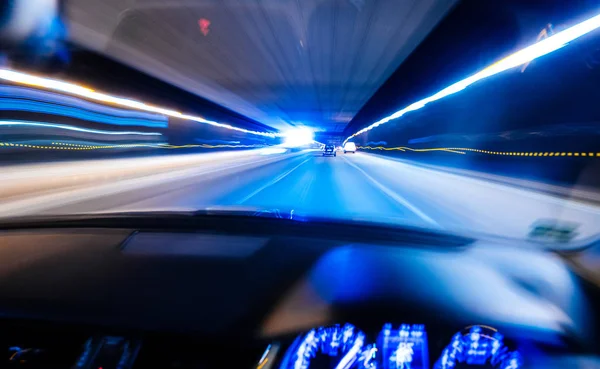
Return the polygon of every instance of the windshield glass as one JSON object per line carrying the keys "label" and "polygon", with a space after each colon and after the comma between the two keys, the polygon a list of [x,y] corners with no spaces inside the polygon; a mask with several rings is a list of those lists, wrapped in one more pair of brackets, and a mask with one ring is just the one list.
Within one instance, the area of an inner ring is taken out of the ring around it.
{"label": "windshield glass", "polygon": [[39,19],[32,16],[30,29],[0,35],[11,42],[0,50],[0,157],[2,168],[0,187],[0,217],[78,214],[82,213],[224,209],[298,214],[342,221],[356,220],[553,243],[558,247],[586,243],[600,235],[600,122],[600,10],[594,2],[548,0],[538,4],[515,1],[315,1],[268,0],[259,2],[221,1],[71,1],[57,2]]}

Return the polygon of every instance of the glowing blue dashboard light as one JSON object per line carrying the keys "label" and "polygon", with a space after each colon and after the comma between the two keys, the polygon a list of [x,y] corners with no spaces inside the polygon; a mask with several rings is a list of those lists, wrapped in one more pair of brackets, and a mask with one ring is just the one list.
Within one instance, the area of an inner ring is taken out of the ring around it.
{"label": "glowing blue dashboard light", "polygon": [[491,364],[494,369],[517,369],[522,367],[522,362],[521,355],[515,351],[509,351],[503,342],[503,336],[491,328],[479,326],[472,326],[468,332],[455,334],[451,342],[443,351],[442,355],[435,365],[433,369],[451,369],[456,367],[460,363],[465,363],[474,366],[479,366]]}
{"label": "glowing blue dashboard light", "polygon": [[359,369],[377,369],[377,346],[374,344],[369,345],[362,351],[358,360],[359,364]]}
{"label": "glowing blue dashboard light", "polygon": [[423,325],[415,325],[401,324],[398,330],[393,330],[390,323],[385,324],[377,339],[377,345],[380,354],[382,369],[429,369],[428,362],[427,336]]}
{"label": "glowing blue dashboard light", "polygon": [[365,335],[350,324],[345,324],[343,327],[338,325],[313,329],[296,339],[293,345],[287,351],[280,365],[280,369],[308,369],[312,359],[316,357],[318,353],[332,357],[339,358],[335,369],[350,369],[357,361],[361,356],[361,351],[365,342]]}
{"label": "glowing blue dashboard light", "polygon": [[421,109],[427,104],[463,90],[476,82],[507,70],[522,65],[559,49],[576,39],[595,30],[600,27],[600,15],[597,15],[563,31],[518,51],[478,72],[441,90],[433,95],[416,102],[356,132],[344,140],[343,145],[352,138],[357,136],[392,120],[397,119],[409,112]]}
{"label": "glowing blue dashboard light", "polygon": [[268,354],[271,348],[271,347],[270,343],[265,350],[260,360],[259,359],[259,363],[262,363],[264,361]]}
{"label": "glowing blue dashboard light", "polygon": [[343,357],[338,364],[335,369],[349,369],[354,363],[357,359],[361,349],[364,343],[365,336],[361,334],[357,336],[355,341],[350,348],[347,353]]}
{"label": "glowing blue dashboard light", "polygon": [[424,332],[424,325],[418,325],[416,324],[412,326],[411,335],[411,337],[414,337],[419,338],[423,336]]}

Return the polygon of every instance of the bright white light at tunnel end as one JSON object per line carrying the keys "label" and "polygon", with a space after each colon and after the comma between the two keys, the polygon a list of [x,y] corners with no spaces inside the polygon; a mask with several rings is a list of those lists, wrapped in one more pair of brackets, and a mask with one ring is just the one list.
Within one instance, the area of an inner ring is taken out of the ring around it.
{"label": "bright white light at tunnel end", "polygon": [[406,113],[421,109],[427,104],[463,90],[476,82],[507,70],[513,68],[517,67],[562,48],[570,42],[595,30],[600,28],[600,14],[599,14],[573,26],[563,31],[520,50],[476,73],[443,89],[428,97],[414,103],[356,132],[344,140],[343,145],[353,138],[388,122],[401,117]]}
{"label": "bright white light at tunnel end", "polygon": [[300,127],[287,130],[282,133],[284,140],[282,147],[293,148],[310,145],[314,143],[314,130],[306,127]]}

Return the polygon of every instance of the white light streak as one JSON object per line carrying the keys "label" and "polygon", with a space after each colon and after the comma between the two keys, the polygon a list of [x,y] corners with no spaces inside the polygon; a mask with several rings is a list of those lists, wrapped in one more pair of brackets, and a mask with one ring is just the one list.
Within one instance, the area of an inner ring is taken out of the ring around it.
{"label": "white light streak", "polygon": [[61,124],[45,123],[41,122],[21,121],[9,121],[5,120],[0,122],[0,126],[18,126],[35,127],[52,128],[91,133],[110,135],[134,135],[157,136],[161,136],[161,133],[153,132],[145,132],[123,131],[109,131],[90,129],[66,125]]}
{"label": "white light streak", "polygon": [[431,96],[416,102],[358,131],[345,139],[344,144],[350,139],[388,122],[401,117],[405,114],[422,108],[427,104],[463,90],[469,86],[476,82],[507,70],[524,64],[562,48],[570,42],[582,36],[595,30],[600,27],[600,14],[563,31],[523,49],[491,65],[477,73],[445,88]]}
{"label": "white light streak", "polygon": [[145,111],[157,113],[176,118],[189,120],[222,128],[260,136],[271,137],[280,137],[282,134],[268,132],[264,132],[249,130],[205,119],[201,117],[184,114],[176,111],[150,105],[137,101],[114,96],[98,92],[86,87],[57,80],[32,75],[14,70],[6,69],[0,69],[0,79],[14,83],[28,85],[32,86],[70,94],[101,102],[108,103],[119,106]]}

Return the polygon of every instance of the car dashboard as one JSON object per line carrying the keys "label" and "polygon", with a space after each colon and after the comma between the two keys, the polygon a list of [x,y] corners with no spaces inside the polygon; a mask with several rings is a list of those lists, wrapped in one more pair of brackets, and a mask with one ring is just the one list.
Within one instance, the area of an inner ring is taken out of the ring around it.
{"label": "car dashboard", "polygon": [[176,368],[327,369],[578,368],[600,367],[597,351],[596,308],[587,287],[557,255],[522,244],[511,245],[495,240],[477,240],[409,229],[396,230],[357,224],[348,225],[259,219],[204,218],[199,221],[154,217],[116,222],[110,218],[33,224],[0,229],[0,353],[0,368],[79,368],[83,369]]}
{"label": "car dashboard", "polygon": [[[595,368],[600,366],[599,357],[571,352],[567,346],[550,346],[529,340],[521,340],[517,337],[505,337],[498,329],[483,325],[468,326],[452,334],[445,332],[438,336],[431,333],[425,324],[384,323],[379,329],[364,331],[349,323],[316,327],[298,334],[273,338],[242,341],[235,337],[204,340],[192,335],[143,332],[119,332],[112,330],[111,334],[87,336],[82,330],[63,325],[50,328],[43,323],[18,323],[20,331],[13,331],[5,325],[1,342],[4,346],[3,368],[92,368],[112,369],[143,368],[200,368],[299,369],[409,369],[491,368],[504,369],[533,368]],[[97,332],[110,329],[95,327]],[[17,328],[13,320],[11,328]]]}

